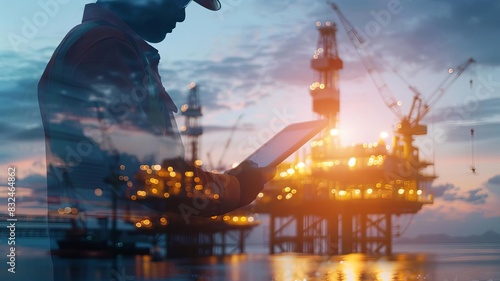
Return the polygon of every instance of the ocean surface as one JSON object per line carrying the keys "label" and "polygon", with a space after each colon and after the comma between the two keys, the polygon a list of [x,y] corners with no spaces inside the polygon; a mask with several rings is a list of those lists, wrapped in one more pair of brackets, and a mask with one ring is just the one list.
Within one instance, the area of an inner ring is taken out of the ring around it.
{"label": "ocean surface", "polygon": [[53,275],[62,276],[62,280],[81,281],[136,281],[157,280],[234,281],[251,281],[270,280],[283,281],[308,280],[363,281],[367,280],[386,281],[412,280],[467,281],[477,280],[486,281],[500,281],[500,244],[415,244],[407,245],[395,244],[392,257],[378,257],[356,254],[329,257],[289,253],[269,255],[263,246],[247,246],[248,253],[231,255],[223,257],[209,257],[205,258],[168,260],[153,262],[149,256],[121,257],[110,259],[68,259],[54,258],[53,262],[48,253],[48,241],[24,238],[17,241],[15,268],[16,273],[9,273],[8,258],[9,250],[4,240],[0,245],[2,265],[0,275],[0,281],[52,281]]}

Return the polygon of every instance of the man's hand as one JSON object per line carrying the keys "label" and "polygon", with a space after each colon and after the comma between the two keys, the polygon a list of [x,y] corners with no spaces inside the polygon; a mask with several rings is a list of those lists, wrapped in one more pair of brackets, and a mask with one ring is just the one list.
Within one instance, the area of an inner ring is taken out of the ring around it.
{"label": "man's hand", "polygon": [[240,199],[238,207],[242,207],[251,203],[264,188],[264,184],[273,178],[276,172],[275,167],[265,167],[259,168],[255,162],[249,161],[245,161],[237,167],[226,172],[226,173],[234,176],[238,179],[240,187]]}

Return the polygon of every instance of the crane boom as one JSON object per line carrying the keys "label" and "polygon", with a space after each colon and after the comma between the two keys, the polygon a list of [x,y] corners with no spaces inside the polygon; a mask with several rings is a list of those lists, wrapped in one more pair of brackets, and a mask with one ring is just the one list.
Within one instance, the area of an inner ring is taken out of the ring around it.
{"label": "crane boom", "polygon": [[382,76],[378,72],[373,61],[369,55],[362,53],[363,45],[367,42],[356,29],[343,14],[335,3],[329,2],[329,3],[338,16],[351,42],[359,56],[363,64],[382,99],[384,103],[398,118],[398,119],[402,119],[403,116],[400,109],[401,102],[397,101],[394,97]]}
{"label": "crane boom", "polygon": [[335,3],[329,2],[329,3],[338,16],[344,27],[351,42],[359,56],[363,64],[370,76],[385,104],[404,124],[406,132],[411,133],[420,134],[424,133],[419,123],[427,114],[432,106],[441,98],[451,85],[463,72],[471,63],[476,61],[471,58],[456,68],[453,74],[455,75],[446,77],[439,85],[436,90],[431,93],[427,98],[423,99],[421,94],[416,87],[410,85],[409,88],[414,94],[413,101],[408,115],[404,116],[401,112],[400,107],[401,103],[395,99],[386,83],[382,77],[377,71],[372,59],[369,55],[363,54],[362,50],[367,41],[362,36],[343,14]]}
{"label": "crane boom", "polygon": [[438,86],[423,102],[424,106],[419,110],[418,119],[414,120],[414,122],[420,121],[428,112],[431,107],[441,98],[451,85],[465,70],[469,65],[475,62],[474,58],[470,58],[466,60],[466,61],[456,68],[456,71],[450,72],[454,74],[453,76],[447,76]]}
{"label": "crane boom", "polygon": [[424,124],[419,123],[428,113],[430,108],[442,97],[449,87],[463,72],[474,61],[471,57],[464,63],[457,67],[456,71],[449,71],[455,75],[448,76],[429,97],[424,99],[416,87],[410,85],[409,88],[414,94],[410,110],[407,116],[402,114],[400,108],[401,103],[394,98],[387,85],[380,74],[377,72],[371,56],[363,52],[366,44],[366,41],[356,29],[342,13],[336,4],[328,2],[338,16],[344,27],[351,42],[362,61],[385,104],[398,118],[400,122],[398,125],[396,132],[399,136],[395,137],[395,142],[398,147],[400,139],[402,143],[401,149],[394,150],[397,154],[399,150],[403,158],[406,162],[405,166],[409,172],[418,170],[418,168],[413,167],[414,163],[418,162],[418,149],[413,144],[414,136],[423,135],[427,135],[427,126]]}

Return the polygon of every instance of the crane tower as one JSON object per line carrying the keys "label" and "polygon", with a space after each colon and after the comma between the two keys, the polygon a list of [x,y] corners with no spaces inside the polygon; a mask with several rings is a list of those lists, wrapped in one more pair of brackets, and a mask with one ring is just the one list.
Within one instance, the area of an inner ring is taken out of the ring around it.
{"label": "crane tower", "polygon": [[318,41],[317,48],[311,62],[311,67],[317,74],[318,80],[310,86],[310,91],[313,101],[313,111],[330,120],[330,131],[337,128],[337,120],[340,109],[340,96],[338,84],[338,71],[343,68],[343,63],[338,55],[336,35],[337,29],[335,23],[327,22],[323,25],[321,22],[317,22],[316,25],[320,34]]}
{"label": "crane tower", "polygon": [[199,166],[199,163],[197,163],[198,158],[199,146],[199,137],[202,135],[203,131],[200,120],[202,116],[202,108],[199,100],[198,93],[198,86],[194,83],[189,84],[189,93],[187,101],[181,108],[182,115],[185,116],[185,125],[181,128],[182,134],[187,136],[187,140],[188,146],[186,149],[186,157],[189,161],[195,165]]}

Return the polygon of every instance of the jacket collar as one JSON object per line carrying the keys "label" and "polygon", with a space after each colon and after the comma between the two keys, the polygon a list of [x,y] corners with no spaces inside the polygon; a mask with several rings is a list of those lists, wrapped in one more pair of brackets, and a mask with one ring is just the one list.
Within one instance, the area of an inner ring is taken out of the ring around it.
{"label": "jacket collar", "polygon": [[124,31],[129,34],[135,39],[137,44],[145,53],[152,62],[157,64],[159,61],[159,57],[158,50],[149,44],[141,37],[120,17],[115,13],[109,9],[102,5],[98,3],[92,3],[86,5],[84,11],[82,23],[89,21],[102,20],[106,21],[119,29]]}

